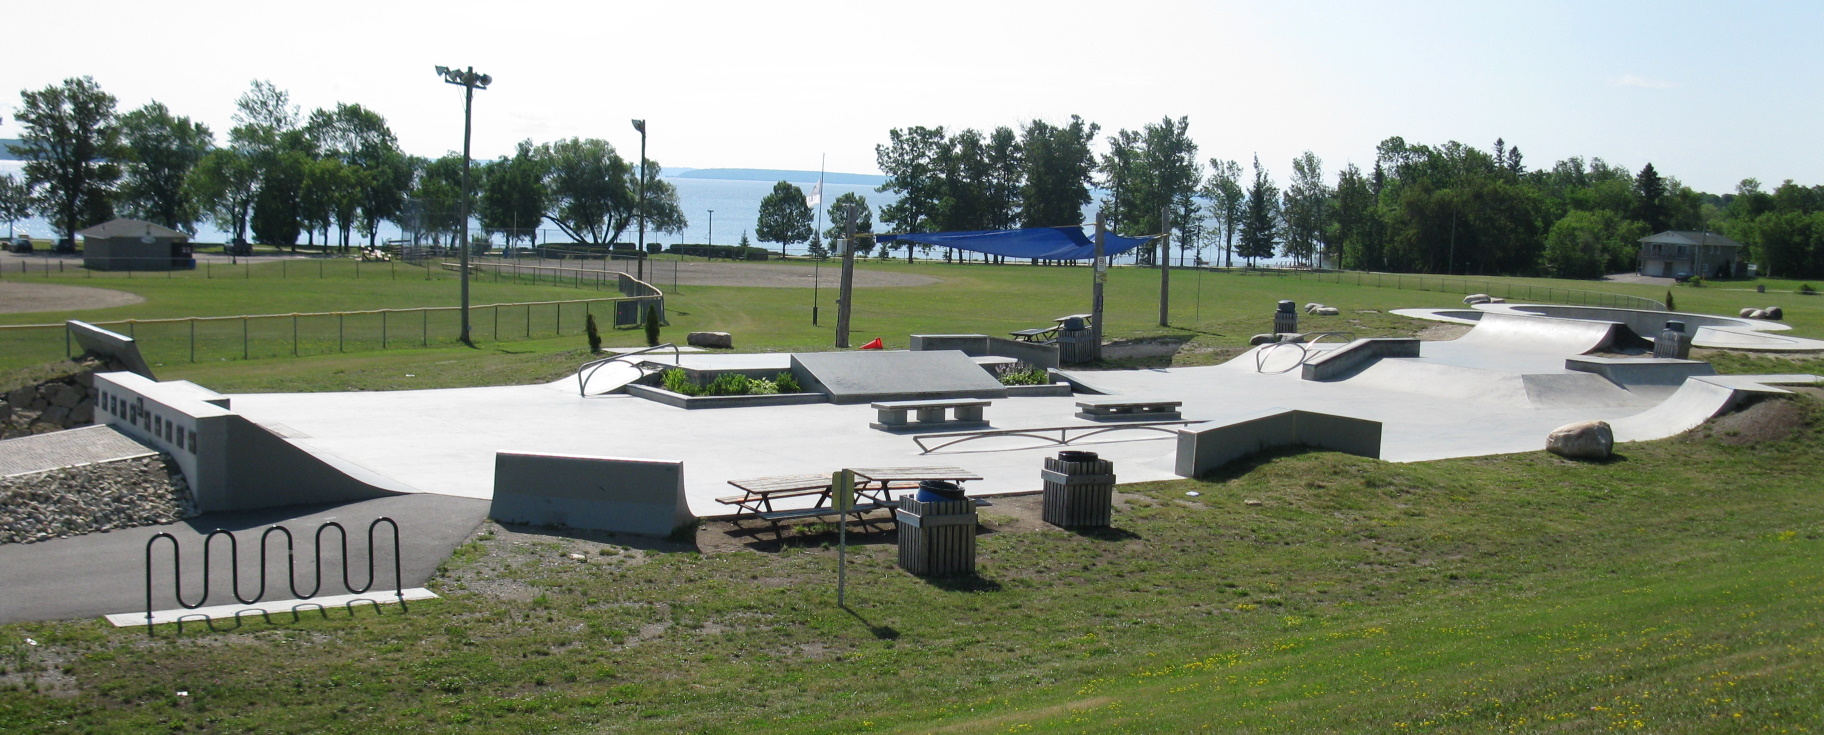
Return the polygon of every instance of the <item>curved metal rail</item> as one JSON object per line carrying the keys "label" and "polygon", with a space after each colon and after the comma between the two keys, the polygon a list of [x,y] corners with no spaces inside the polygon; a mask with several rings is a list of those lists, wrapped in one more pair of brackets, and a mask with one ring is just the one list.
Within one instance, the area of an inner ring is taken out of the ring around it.
{"label": "curved metal rail", "polygon": [[[579,385],[579,395],[586,396],[586,384],[596,371],[610,363],[618,361],[622,361],[626,358],[659,350],[669,347],[674,350],[674,363],[681,364],[681,350],[673,343],[667,343],[629,352],[591,361],[579,367],[577,374]],[[586,376],[583,371],[588,371]],[[630,361],[630,365],[636,364]]]}
{"label": "curved metal rail", "polygon": [[[1332,331],[1330,332],[1317,332],[1302,334],[1298,342],[1276,342],[1263,345],[1261,349],[1256,351],[1256,369],[1258,373],[1275,374],[1282,374],[1301,367],[1311,356],[1307,346],[1319,344],[1327,338],[1338,338],[1344,344],[1354,341],[1353,332]],[[1299,357],[1293,364],[1281,370],[1267,371],[1264,366],[1268,356],[1282,346],[1293,346],[1299,349]]]}
{"label": "curved metal rail", "polygon": [[[1050,442],[1056,445],[1068,445],[1076,441],[1109,432],[1132,429],[1140,429],[1175,434],[1178,426],[1205,422],[1201,420],[1174,420],[1153,422],[1133,422],[1105,425],[1078,425],[1074,426],[936,433],[914,436],[913,440],[921,449],[921,454],[928,454],[958,444],[979,439],[1019,436]],[[927,445],[927,440],[949,439],[932,447]],[[1057,432],[1056,438],[1039,432]]]}
{"label": "curved metal rail", "polygon": [[[269,557],[268,539],[275,533],[283,534],[286,544],[287,580],[290,590],[296,599],[309,600],[322,591],[323,565],[321,557],[323,533],[333,527],[339,533],[343,586],[348,593],[359,595],[371,590],[377,579],[375,568],[375,531],[383,523],[390,527],[392,534],[394,577],[394,595],[403,608],[406,604],[402,582],[399,525],[389,517],[377,517],[367,528],[367,580],[358,588],[352,584],[348,551],[348,533],[340,523],[332,521],[320,525],[316,531],[313,558],[315,578],[312,590],[305,594],[298,590],[295,547],[291,530],[279,525],[268,527],[260,536],[259,590],[249,597],[241,594],[238,541],[233,532],[219,528],[207,534],[204,541],[201,596],[192,603],[182,597],[181,573],[182,569],[180,544],[175,536],[162,532],[147,540],[145,552],[146,568],[145,581],[147,632],[153,635],[153,547],[160,538],[171,541],[173,572],[173,596],[182,608],[192,610],[202,607],[210,598],[210,562],[213,543],[218,536],[225,536],[230,546],[231,595],[242,605],[254,605],[264,598],[267,587],[266,573]],[[180,633],[182,621],[180,617],[178,624]]]}

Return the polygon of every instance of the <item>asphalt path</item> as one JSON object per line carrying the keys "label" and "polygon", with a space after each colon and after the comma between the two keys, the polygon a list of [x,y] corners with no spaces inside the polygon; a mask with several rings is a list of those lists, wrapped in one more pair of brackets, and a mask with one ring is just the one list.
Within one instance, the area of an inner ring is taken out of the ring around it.
{"label": "asphalt path", "polygon": [[[35,543],[0,545],[0,623],[84,618],[146,610],[147,544],[157,533],[169,533],[179,541],[185,599],[196,603],[203,593],[204,539],[212,531],[223,528],[235,534],[241,568],[241,595],[251,597],[260,587],[261,534],[271,525],[283,525],[293,534],[295,580],[288,580],[286,546],[282,534],[272,534],[267,545],[265,600],[293,599],[290,581],[309,594],[318,580],[313,556],[317,529],[325,522],[336,521],[348,530],[349,579],[357,588],[368,581],[367,530],[376,517],[391,517],[400,526],[400,570],[402,588],[422,587],[462,541],[487,517],[489,501],[430,494],[413,494],[332,506],[296,506],[255,511],[205,514],[180,523],[127,529]],[[234,604],[227,539],[218,536],[211,550],[208,605]],[[174,609],[171,544],[161,540],[153,549],[154,610]],[[341,544],[333,528],[324,534],[322,595],[344,594]],[[391,533],[383,523],[375,533],[375,589],[393,588]]]}

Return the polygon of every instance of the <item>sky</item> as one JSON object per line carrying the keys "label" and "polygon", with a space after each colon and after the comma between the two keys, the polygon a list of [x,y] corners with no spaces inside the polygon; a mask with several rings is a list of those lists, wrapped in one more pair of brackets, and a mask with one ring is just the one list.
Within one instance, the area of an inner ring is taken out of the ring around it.
{"label": "sky", "polygon": [[[649,120],[648,156],[666,168],[748,167],[876,173],[874,151],[892,128],[918,125],[983,129],[1080,116],[1101,125],[1102,136],[1185,115],[1202,159],[1259,160],[1281,182],[1296,155],[1313,150],[1331,178],[1346,163],[1371,166],[1376,143],[1391,136],[1433,145],[1455,140],[1486,150],[1503,137],[1534,169],[1571,156],[1598,157],[1636,171],[1645,163],[1701,191],[1727,193],[1743,178],[1821,184],[1824,56],[1815,50],[1824,3],[1610,2],[1604,0],[1504,2],[1248,2],[936,0],[916,3],[822,2],[346,2],[280,3],[88,0],[15,4],[5,13],[11,44],[0,75],[0,138],[18,137],[16,93],[87,74],[129,110],[155,99],[227,136],[236,100],[255,79],[271,80],[305,110],[355,102],[384,114],[407,152],[430,156],[461,150],[462,89],[442,83],[434,66],[471,66],[496,80],[475,98],[473,151],[477,159],[509,154],[522,139],[603,138],[632,159],[641,143],[629,119]],[[68,53],[49,50],[60,35]]]}

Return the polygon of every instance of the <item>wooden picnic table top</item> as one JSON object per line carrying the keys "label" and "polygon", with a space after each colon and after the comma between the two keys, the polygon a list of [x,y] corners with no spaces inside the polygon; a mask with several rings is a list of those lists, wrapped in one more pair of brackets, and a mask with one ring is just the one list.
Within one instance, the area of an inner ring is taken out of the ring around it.
{"label": "wooden picnic table top", "polygon": [[1093,319],[1094,314],[1086,313],[1074,314],[1057,318],[1053,321],[1060,323],[1060,324],[1070,319],[1075,318],[1082,319],[1086,321]]}
{"label": "wooden picnic table top", "polygon": [[832,475],[806,474],[794,475],[774,476],[735,480],[728,480],[729,484],[752,495],[763,495],[787,492],[823,489],[829,487],[832,482]]}
{"label": "wooden picnic table top", "polygon": [[852,470],[858,478],[873,482],[899,482],[921,480],[969,481],[984,479],[979,475],[960,467],[942,466],[922,466],[917,467],[867,468],[856,468]]}

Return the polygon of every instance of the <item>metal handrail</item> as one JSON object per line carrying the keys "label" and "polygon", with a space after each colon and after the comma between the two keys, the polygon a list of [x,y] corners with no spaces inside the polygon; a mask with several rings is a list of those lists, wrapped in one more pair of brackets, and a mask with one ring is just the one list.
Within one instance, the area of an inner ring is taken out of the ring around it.
{"label": "metal handrail", "polygon": [[[1103,425],[1080,425],[1072,426],[937,433],[914,436],[913,441],[922,449],[921,454],[928,454],[961,443],[986,438],[1018,436],[1051,442],[1055,445],[1068,445],[1076,441],[1108,432],[1132,429],[1141,429],[1173,434],[1177,431],[1175,427],[1206,422],[1203,420],[1174,420],[1170,421],[1137,422]],[[934,446],[926,446],[927,439],[953,439]],[[1056,439],[1037,432],[1058,432]],[[1081,433],[1074,437],[1070,435],[1072,431]]]}
{"label": "metal handrail", "polygon": [[1354,341],[1354,333],[1343,331],[1303,333],[1298,341],[1289,341],[1268,343],[1255,352],[1257,373],[1269,373],[1264,368],[1267,356],[1281,346],[1290,345],[1298,347],[1300,355],[1296,362],[1283,370],[1274,371],[1269,374],[1282,374],[1300,367],[1312,357],[1306,346],[1320,344],[1326,337],[1334,337],[1342,339],[1344,344]]}
{"label": "metal handrail", "polygon": [[[176,537],[169,533],[158,533],[148,540],[145,551],[146,567],[145,580],[147,633],[154,634],[152,548],[161,537],[171,542],[173,565],[173,592],[178,605],[187,610],[195,610],[208,602],[210,595],[210,559],[214,538],[225,535],[230,545],[231,594],[242,605],[253,605],[263,599],[267,588],[268,538],[275,533],[283,534],[286,540],[288,586],[296,599],[309,600],[322,591],[323,573],[321,555],[323,533],[333,526],[339,533],[344,590],[351,594],[362,595],[372,588],[377,580],[374,564],[375,531],[383,522],[391,528],[393,545],[394,595],[403,608],[406,604],[402,582],[401,542],[399,524],[387,517],[377,517],[368,527],[367,581],[357,589],[350,578],[347,531],[341,524],[331,521],[320,525],[316,531],[314,555],[315,583],[309,594],[298,591],[293,536],[288,528],[278,525],[270,526],[260,536],[259,591],[251,597],[242,595],[239,588],[240,579],[238,541],[234,533],[223,529],[212,530],[204,539],[202,594],[194,603],[182,598],[180,545]],[[177,623],[181,632],[182,618]]]}
{"label": "metal handrail", "polygon": [[[647,353],[669,347],[674,350],[674,364],[681,364],[681,350],[673,343],[667,343],[591,361],[579,367],[577,374],[579,385],[579,395],[586,396],[586,386],[589,379],[602,367],[609,363],[623,360],[626,358]],[[587,376],[583,375],[585,370],[589,371]]]}

